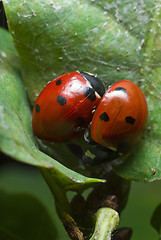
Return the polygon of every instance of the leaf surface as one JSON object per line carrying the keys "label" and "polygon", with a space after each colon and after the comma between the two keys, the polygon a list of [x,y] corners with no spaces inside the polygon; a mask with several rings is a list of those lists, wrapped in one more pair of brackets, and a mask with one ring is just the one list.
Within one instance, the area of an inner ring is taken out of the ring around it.
{"label": "leaf surface", "polygon": [[[83,175],[75,173],[75,172],[65,167],[55,160],[37,149],[37,143],[34,138],[32,133],[31,120],[31,113],[27,99],[26,93],[23,85],[21,80],[21,76],[19,68],[19,62],[18,57],[14,48],[11,35],[7,32],[3,30],[0,30],[0,39],[2,39],[0,47],[1,60],[0,65],[0,133],[0,150],[13,158],[22,162],[33,165],[43,168],[50,169],[52,172],[53,176],[59,184],[65,188],[74,188],[74,186],[78,185],[82,188],[86,188],[86,184],[92,184],[96,182],[100,182],[100,180],[84,177]],[[70,160],[70,154],[69,156],[69,162]]]}
{"label": "leaf surface", "polygon": [[160,122],[161,102],[161,63],[161,27],[160,23],[161,17],[161,6],[160,1],[139,1],[129,0],[125,2],[120,0],[114,1],[110,0],[106,1],[60,0],[52,1],[51,0],[31,1],[3,0],[9,24],[9,27],[14,39],[15,45],[21,60],[24,83],[26,87],[31,104],[33,105],[37,96],[46,84],[50,80],[63,73],[75,70],[86,71],[96,73],[104,81],[107,89],[110,84],[122,79],[128,79],[136,83],[143,91],[147,99],[149,110],[149,119],[147,128],[141,142],[123,162],[114,166],[115,171],[122,177],[133,180],[146,181],[152,181],[161,179],[161,152],[160,148],[161,138],[161,120]]}

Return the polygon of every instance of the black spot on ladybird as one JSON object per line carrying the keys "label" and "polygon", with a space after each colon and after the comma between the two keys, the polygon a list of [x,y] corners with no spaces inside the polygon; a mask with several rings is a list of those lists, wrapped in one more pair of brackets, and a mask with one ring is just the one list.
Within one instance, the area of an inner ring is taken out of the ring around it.
{"label": "black spot on ladybird", "polygon": [[126,122],[132,125],[135,123],[135,119],[133,117],[129,116],[128,115],[125,119]]}
{"label": "black spot on ladybird", "polygon": [[104,122],[109,121],[109,117],[107,113],[105,112],[103,113],[99,116],[100,120],[104,121],[106,121]]}
{"label": "black spot on ladybird", "polygon": [[127,93],[127,90],[126,89],[121,87],[118,87],[114,90],[117,91],[122,91],[126,93]]}
{"label": "black spot on ladybird", "polygon": [[62,80],[60,79],[56,81],[56,85],[60,85],[62,82]]}
{"label": "black spot on ladybird", "polygon": [[85,96],[90,100],[93,101],[96,99],[95,91],[91,88],[89,87],[85,87],[84,92]]}
{"label": "black spot on ladybird", "polygon": [[66,99],[66,98],[60,95],[57,97],[57,101],[60,105],[64,106],[62,105],[65,105],[67,100]]}
{"label": "black spot on ladybird", "polygon": [[76,123],[77,121],[78,126],[81,126],[79,127],[83,126],[84,122],[84,119],[82,117],[78,117],[80,118],[77,118]]}
{"label": "black spot on ladybird", "polygon": [[40,111],[40,107],[37,103],[35,106],[35,110],[38,114]]}
{"label": "black spot on ladybird", "polygon": [[128,142],[124,141],[123,141],[119,143],[117,147],[117,151],[120,153],[124,153],[129,151],[131,146],[130,145]]}

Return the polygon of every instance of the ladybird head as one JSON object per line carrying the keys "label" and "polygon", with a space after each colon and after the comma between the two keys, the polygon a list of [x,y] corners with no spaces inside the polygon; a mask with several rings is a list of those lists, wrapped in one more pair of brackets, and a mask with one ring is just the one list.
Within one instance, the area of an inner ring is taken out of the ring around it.
{"label": "ladybird head", "polygon": [[105,91],[105,87],[101,80],[99,78],[94,75],[90,73],[84,72],[80,72],[80,73],[90,84],[95,91],[102,97],[104,95]]}

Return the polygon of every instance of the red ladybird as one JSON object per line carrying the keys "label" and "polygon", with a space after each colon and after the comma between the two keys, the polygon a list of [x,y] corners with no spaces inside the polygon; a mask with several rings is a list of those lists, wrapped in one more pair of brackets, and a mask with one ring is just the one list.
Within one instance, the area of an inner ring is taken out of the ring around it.
{"label": "red ladybird", "polygon": [[141,136],[146,124],[148,112],[147,105],[145,98],[140,88],[133,83],[127,80],[123,80],[117,82],[110,87],[101,100],[95,112],[91,125],[91,135],[94,141],[106,147],[119,152],[127,152],[137,143]]}
{"label": "red ladybird", "polygon": [[87,127],[91,120],[93,115],[93,111],[98,104],[105,91],[104,86],[100,80],[95,76],[87,73],[71,72],[59,77],[49,83],[40,94],[34,106],[32,123],[33,129],[34,134],[41,139],[51,141],[64,141],[72,138],[78,135],[83,129]]}

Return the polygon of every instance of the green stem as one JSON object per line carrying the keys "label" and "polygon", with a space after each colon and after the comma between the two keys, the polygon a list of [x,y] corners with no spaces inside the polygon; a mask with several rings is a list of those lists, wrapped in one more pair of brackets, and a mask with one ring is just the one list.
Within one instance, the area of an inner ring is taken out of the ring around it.
{"label": "green stem", "polygon": [[50,169],[39,168],[40,171],[44,179],[48,185],[50,189],[55,200],[55,203],[58,214],[61,219],[64,211],[65,212],[70,213],[70,209],[68,200],[67,198],[65,189],[57,183],[57,181],[53,178],[52,174],[52,170],[51,172]]}
{"label": "green stem", "polygon": [[112,233],[116,228],[119,222],[119,214],[114,210],[110,208],[103,208],[99,209],[96,215],[96,223],[94,232],[90,240],[111,240],[111,235]]}
{"label": "green stem", "polygon": [[55,200],[55,204],[56,206],[57,212],[65,228],[71,239],[76,240],[74,239],[80,240],[84,240],[83,235],[83,234],[79,229],[77,226],[76,222],[74,220],[71,215],[69,202],[66,195],[66,190],[60,185],[55,180],[52,175],[52,172],[48,169],[41,168],[39,169],[41,173],[49,187],[52,193]]}

